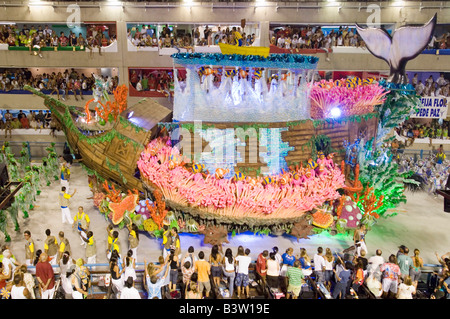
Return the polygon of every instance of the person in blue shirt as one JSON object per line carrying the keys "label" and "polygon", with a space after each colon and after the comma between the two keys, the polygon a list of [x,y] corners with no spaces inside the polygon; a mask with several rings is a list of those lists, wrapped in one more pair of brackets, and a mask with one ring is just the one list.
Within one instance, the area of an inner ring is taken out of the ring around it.
{"label": "person in blue shirt", "polygon": [[293,253],[293,248],[289,247],[283,255],[282,253],[282,265],[280,273],[280,276],[283,277],[283,278],[285,286],[286,288],[288,283],[288,279],[286,276],[288,267],[292,267],[293,266],[296,259]]}
{"label": "person in blue shirt", "polygon": [[282,264],[288,266],[293,266],[293,265],[295,261],[295,257],[293,254],[293,248],[288,248],[284,254],[282,254]]}
{"label": "person in blue shirt", "polygon": [[300,255],[298,260],[302,263],[301,264],[302,270],[305,277],[311,275],[313,270],[311,263],[311,259],[307,253],[306,249],[305,248],[301,248],[300,251]]}

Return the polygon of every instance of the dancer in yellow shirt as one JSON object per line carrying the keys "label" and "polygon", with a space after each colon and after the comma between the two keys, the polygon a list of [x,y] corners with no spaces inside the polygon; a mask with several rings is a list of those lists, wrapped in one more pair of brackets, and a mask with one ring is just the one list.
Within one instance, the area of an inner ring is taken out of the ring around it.
{"label": "dancer in yellow shirt", "polygon": [[84,208],[81,206],[79,206],[78,211],[74,218],[74,220],[73,227],[77,226],[77,229],[79,233],[81,241],[81,245],[86,245],[85,239],[87,238],[86,234],[89,228],[90,223],[90,219],[88,215],[84,212]]}

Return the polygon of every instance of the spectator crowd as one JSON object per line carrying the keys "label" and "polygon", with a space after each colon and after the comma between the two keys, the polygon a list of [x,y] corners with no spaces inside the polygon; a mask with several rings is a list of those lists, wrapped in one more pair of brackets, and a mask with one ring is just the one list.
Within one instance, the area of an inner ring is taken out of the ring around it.
{"label": "spectator crowd", "polygon": [[[26,47],[40,55],[41,47],[74,47],[87,48],[92,52],[94,48],[99,50],[101,55],[101,48],[107,46],[116,41],[115,33],[105,33],[101,26],[87,26],[86,37],[81,33],[76,34],[70,30],[66,35],[63,31],[57,32],[47,24],[43,25],[30,25],[24,24],[22,28],[14,24],[0,25],[0,43],[5,43],[12,47]],[[247,34],[239,27],[235,27],[239,34],[233,33],[233,27],[213,27],[206,25],[201,32],[199,26],[188,32],[170,27],[166,24],[158,35],[154,28],[131,28],[127,30],[127,37],[137,47],[182,48],[192,51],[194,46],[218,45],[218,43],[235,44],[238,39],[242,39],[242,45],[251,46],[255,40],[255,33]],[[365,47],[364,42],[353,27],[340,26],[330,31],[324,31],[321,26],[288,26],[270,29],[270,44],[287,49],[307,49],[330,48],[338,46],[357,47]],[[437,36],[433,36],[427,48],[432,49],[445,49],[450,47],[450,32]]]}
{"label": "spectator crowd", "polygon": [[275,28],[270,31],[270,44],[280,48],[291,49],[319,49],[323,48],[330,49],[337,46],[358,47],[365,47],[365,44],[354,28],[345,27],[341,26],[328,32],[324,31],[321,26],[311,26],[288,26],[281,28]]}
{"label": "spectator crowd", "polygon": [[77,34],[71,31],[67,34],[60,30],[59,34],[48,25],[43,26],[41,25],[31,25],[29,28],[27,24],[24,24],[21,30],[17,25],[13,24],[14,25],[0,25],[0,43],[5,43],[12,47],[27,47],[30,53],[42,57],[41,50],[44,47],[51,47],[55,50],[61,47],[80,47],[80,49],[88,48],[92,54],[94,48],[98,49],[101,55],[101,48],[109,45],[116,40],[115,34],[108,36],[103,32],[101,28],[91,27],[89,30],[89,35],[85,38],[82,33]]}
{"label": "spectator crowd", "polygon": [[247,34],[239,27],[215,27],[213,28],[206,25],[201,32],[199,27],[197,27],[190,32],[185,33],[185,32],[178,33],[176,29],[171,29],[167,24],[158,36],[153,29],[144,29],[133,31],[132,29],[128,29],[128,38],[132,44],[138,47],[176,48],[180,49],[182,48],[190,52],[194,52],[194,46],[204,46],[217,45],[220,43],[235,45],[240,38],[242,46],[251,46],[255,40],[255,33]]}
{"label": "spectator crowd", "polygon": [[439,36],[433,35],[427,47],[427,49],[449,49],[450,47],[450,32],[446,32]]}
{"label": "spectator crowd", "polygon": [[[92,93],[95,85],[95,79],[93,74],[87,75],[78,71],[73,68],[64,70],[63,72],[55,72],[38,74],[34,75],[31,71],[25,68],[19,69],[3,69],[3,72],[0,72],[0,91],[8,92],[20,90],[23,90],[25,85],[32,87],[50,95],[57,94],[58,99],[62,99],[64,100],[73,94],[77,101],[79,96],[81,100],[84,99],[83,95]],[[118,85],[118,76],[113,76],[108,92],[111,93]],[[97,75],[101,77],[106,81],[107,77],[102,74]]]}
{"label": "spectator crowd", "polygon": [[[150,70],[137,70],[133,69],[130,73],[129,79],[132,87],[139,91],[157,92],[161,94],[168,94],[169,92],[173,92],[174,86],[174,78],[173,71],[164,69]],[[184,77],[180,74],[185,74],[182,70],[178,74],[178,81],[184,81]]]}
{"label": "spectator crowd", "polygon": [[[320,26],[292,26],[288,25],[283,27],[272,27],[270,31],[270,43],[281,48],[292,49],[314,49],[325,48],[329,49],[333,47],[345,46],[346,47],[366,47],[364,42],[355,29],[347,26],[340,26],[335,29],[331,29],[331,31],[325,30]],[[426,49],[445,49],[450,48],[450,32],[445,32],[440,35],[433,35]]]}
{"label": "spectator crowd", "polygon": [[[262,248],[257,254],[256,260],[252,259],[250,249],[240,245],[237,249],[227,247],[223,253],[221,246],[215,245],[209,250],[203,249],[197,252],[192,245],[182,254],[177,229],[165,226],[162,251],[158,261],[148,263],[142,252],[138,253],[144,264],[142,280],[137,276],[137,253],[139,245],[139,235],[135,225],[129,224],[128,249],[125,254],[121,253],[119,233],[109,224],[105,232],[108,237],[106,251],[109,262],[109,272],[102,280],[109,287],[106,298],[119,299],[212,299],[217,298],[242,299],[251,298],[251,289],[257,285],[261,291],[267,291],[275,299],[300,299],[313,285],[320,289],[328,299],[357,299],[370,293],[374,298],[393,299],[450,299],[449,278],[450,254],[436,255],[440,270],[432,273],[434,282],[429,290],[419,289],[421,276],[425,266],[418,248],[411,250],[404,245],[399,246],[398,252],[385,255],[378,249],[371,255],[357,246],[340,253],[333,253],[330,248],[319,247],[310,253],[304,248],[300,248],[295,252],[292,246],[282,253],[276,246],[269,249]],[[24,261],[20,262],[8,245],[3,245],[0,260],[0,289],[7,287],[13,299],[37,298],[48,299],[56,298],[75,299],[94,298],[90,293],[91,279],[88,264],[95,264],[97,253],[96,241],[93,232],[89,230],[90,219],[81,206],[71,224],[80,234],[81,245],[85,247],[85,256],[72,256],[69,241],[61,230],[55,237],[48,228],[45,232],[47,237],[41,250],[37,247],[30,231],[24,231],[26,252]],[[57,270],[53,270],[52,265],[60,268],[60,286],[55,288]],[[145,290],[140,292],[135,287],[140,279]]]}
{"label": "spectator crowd", "polygon": [[449,138],[450,122],[445,120],[442,121],[441,125],[438,120],[427,121],[426,123],[417,122],[415,118],[410,120],[406,121],[394,129],[398,135],[409,139],[424,138],[441,139],[446,140]]}
{"label": "spectator crowd", "polygon": [[53,118],[51,112],[49,111],[44,112],[43,110],[20,110],[16,116],[9,111],[11,110],[0,110],[0,129],[5,131],[5,139],[7,136],[8,131],[12,138],[12,133],[14,129],[32,129],[36,130],[47,129],[51,129],[51,133],[54,137],[56,131],[61,131],[61,127],[57,120]]}

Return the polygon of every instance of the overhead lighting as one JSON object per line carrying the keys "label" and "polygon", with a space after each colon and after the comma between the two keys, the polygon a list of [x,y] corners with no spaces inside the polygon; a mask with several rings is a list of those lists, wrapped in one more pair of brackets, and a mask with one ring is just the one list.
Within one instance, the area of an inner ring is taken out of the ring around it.
{"label": "overhead lighting", "polygon": [[108,0],[107,3],[107,5],[114,6],[120,6],[122,5],[122,1],[114,0]]}
{"label": "overhead lighting", "polygon": [[335,0],[327,0],[327,4],[326,2],[325,7],[340,7],[341,5],[341,3]]}
{"label": "overhead lighting", "polygon": [[404,1],[400,0],[396,0],[392,2],[392,6],[397,7],[403,7],[404,5]]}
{"label": "overhead lighting", "polygon": [[257,7],[261,7],[266,6],[266,0],[255,0],[255,8]]}
{"label": "overhead lighting", "polygon": [[36,7],[51,6],[51,4],[47,2],[40,0],[29,0],[28,5],[30,7]]}

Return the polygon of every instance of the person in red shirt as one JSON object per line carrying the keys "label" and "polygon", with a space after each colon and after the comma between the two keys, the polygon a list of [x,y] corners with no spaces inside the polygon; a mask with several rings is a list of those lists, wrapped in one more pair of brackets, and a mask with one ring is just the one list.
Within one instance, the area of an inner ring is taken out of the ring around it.
{"label": "person in red shirt", "polygon": [[149,87],[150,91],[156,91],[156,82],[155,77],[153,73],[151,73],[149,79]]}
{"label": "person in red shirt", "polygon": [[265,291],[266,283],[266,277],[267,269],[266,262],[269,255],[268,251],[264,250],[263,252],[258,255],[256,265],[256,270],[259,280],[260,278],[261,284],[263,291]]}
{"label": "person in red shirt", "polygon": [[39,258],[39,261],[36,265],[36,278],[39,283],[39,288],[41,299],[52,299],[55,291],[55,278],[53,269],[51,265],[48,261],[48,255],[44,252],[42,252]]}

